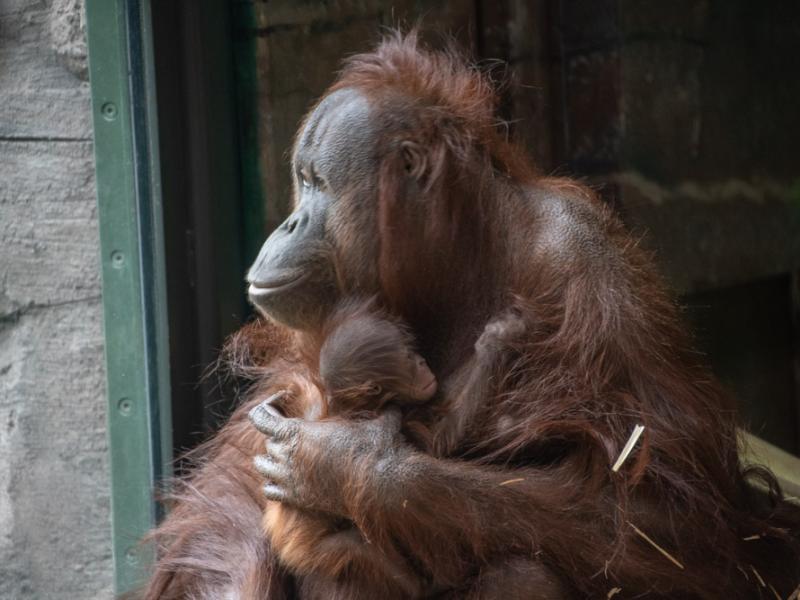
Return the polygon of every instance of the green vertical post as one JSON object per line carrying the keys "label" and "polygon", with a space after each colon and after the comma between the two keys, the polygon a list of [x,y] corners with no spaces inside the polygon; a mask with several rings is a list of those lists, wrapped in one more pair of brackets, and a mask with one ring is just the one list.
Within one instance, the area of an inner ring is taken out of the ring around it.
{"label": "green vertical post", "polygon": [[166,302],[161,199],[149,0],[86,0],[86,7],[102,263],[112,507],[113,548],[116,592],[123,593],[142,583],[152,552],[137,542],[157,521],[157,508],[154,498],[154,483],[167,474],[171,457],[171,435]]}

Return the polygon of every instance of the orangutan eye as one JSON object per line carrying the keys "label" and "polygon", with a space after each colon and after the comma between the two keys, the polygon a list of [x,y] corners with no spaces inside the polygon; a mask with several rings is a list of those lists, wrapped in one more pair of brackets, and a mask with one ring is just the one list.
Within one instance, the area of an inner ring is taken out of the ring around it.
{"label": "orangutan eye", "polygon": [[313,164],[309,164],[298,170],[298,177],[301,187],[306,190],[309,190],[313,188],[323,188],[325,182],[318,176],[314,168]]}

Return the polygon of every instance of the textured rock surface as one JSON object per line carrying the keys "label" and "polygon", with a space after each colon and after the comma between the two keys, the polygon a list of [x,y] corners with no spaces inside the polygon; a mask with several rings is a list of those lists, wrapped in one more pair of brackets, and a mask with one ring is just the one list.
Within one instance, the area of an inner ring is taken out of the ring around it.
{"label": "textured rock surface", "polygon": [[101,291],[91,132],[91,118],[81,2],[74,0],[0,0],[0,599],[112,598],[112,585],[107,446],[106,442]]}
{"label": "textured rock surface", "polygon": [[[77,21],[79,33],[81,18],[77,5],[73,4],[70,20],[61,1],[0,0],[0,138],[34,138],[91,139],[91,113],[89,109],[89,87],[84,75],[86,71],[85,57],[79,58],[81,44],[77,41],[74,25]],[[74,62],[71,69],[65,65],[69,62]]]}

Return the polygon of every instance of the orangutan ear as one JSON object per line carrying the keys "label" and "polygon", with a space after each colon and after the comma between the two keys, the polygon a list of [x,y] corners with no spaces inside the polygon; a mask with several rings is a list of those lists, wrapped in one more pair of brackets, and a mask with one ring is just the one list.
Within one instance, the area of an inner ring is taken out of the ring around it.
{"label": "orangutan ear", "polygon": [[410,177],[418,181],[422,180],[425,174],[427,167],[427,159],[425,151],[416,141],[406,140],[401,143],[401,153],[405,172]]}

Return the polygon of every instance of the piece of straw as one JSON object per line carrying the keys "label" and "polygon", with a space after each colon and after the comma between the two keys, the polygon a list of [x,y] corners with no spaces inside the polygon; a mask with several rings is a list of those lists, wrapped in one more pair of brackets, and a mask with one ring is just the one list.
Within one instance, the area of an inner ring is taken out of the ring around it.
{"label": "piece of straw", "polygon": [[763,579],[753,565],[749,565],[751,570],[755,575],[758,581],[761,586],[762,587],[766,588],[766,584]]}
{"label": "piece of straw", "polygon": [[757,534],[756,535],[752,535],[747,537],[742,538],[744,542],[745,541],[752,541],[756,540],[761,539],[762,536]]}
{"label": "piece of straw", "polygon": [[622,588],[618,587],[614,587],[609,591],[607,595],[607,599],[609,599],[616,595],[622,591]]}
{"label": "piece of straw", "polygon": [[799,584],[789,596],[786,600],[798,600],[799,597],[800,599],[800,586]]}
{"label": "piece of straw", "polygon": [[635,532],[669,560],[681,569],[684,570],[684,565],[653,540],[646,534],[632,523],[628,522]]}
{"label": "piece of straw", "polygon": [[777,599],[778,600],[782,600],[781,596],[778,593],[775,589],[770,583],[768,587],[769,587],[773,594]]}
{"label": "piece of straw", "polygon": [[524,481],[524,478],[513,478],[515,479],[510,479],[502,482],[497,485],[502,486],[508,485],[510,484],[519,482]]}
{"label": "piece of straw", "polygon": [[631,453],[635,445],[645,428],[643,425],[639,425],[637,424],[617,459],[612,468],[612,472],[617,472],[622,465]]}

